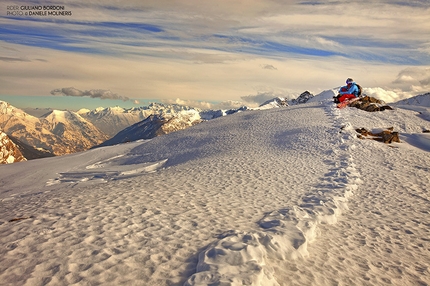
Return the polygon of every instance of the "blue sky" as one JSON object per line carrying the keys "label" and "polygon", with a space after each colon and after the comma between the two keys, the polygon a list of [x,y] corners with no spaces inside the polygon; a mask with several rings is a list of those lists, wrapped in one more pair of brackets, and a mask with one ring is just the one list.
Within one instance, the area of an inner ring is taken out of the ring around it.
{"label": "blue sky", "polygon": [[[294,97],[307,89],[314,93],[341,85],[347,77],[352,77],[364,87],[387,100],[392,101],[429,91],[430,87],[430,7],[430,1],[300,1],[250,0],[246,2],[235,0],[202,1],[198,0],[92,1],[77,0],[65,1],[7,1],[0,4],[0,96],[44,96],[53,102],[59,97],[75,97],[73,103],[87,104],[86,98],[102,106],[110,102],[97,96],[102,90],[105,97],[113,95],[130,105],[150,99],[161,101],[209,106],[214,102],[235,102],[256,98],[262,95]],[[43,6],[64,6],[65,15],[24,15],[29,12],[43,12]],[[53,93],[54,89],[65,91]]]}

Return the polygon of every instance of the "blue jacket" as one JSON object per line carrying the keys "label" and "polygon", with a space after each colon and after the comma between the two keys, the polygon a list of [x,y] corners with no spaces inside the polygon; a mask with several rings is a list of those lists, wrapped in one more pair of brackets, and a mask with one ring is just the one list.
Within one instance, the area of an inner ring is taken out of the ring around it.
{"label": "blue jacket", "polygon": [[355,82],[352,82],[352,83],[348,89],[348,86],[344,86],[340,88],[339,93],[340,94],[342,95],[347,94],[353,94],[356,98],[358,95],[359,90]]}

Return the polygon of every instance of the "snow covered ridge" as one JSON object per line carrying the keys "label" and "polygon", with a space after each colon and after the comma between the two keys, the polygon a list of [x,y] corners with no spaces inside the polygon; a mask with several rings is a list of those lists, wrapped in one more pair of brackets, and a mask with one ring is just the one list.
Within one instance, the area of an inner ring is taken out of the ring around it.
{"label": "snow covered ridge", "polygon": [[[152,115],[160,116],[170,121],[167,125],[162,124],[159,128],[166,130],[157,134],[165,134],[171,131],[183,129],[202,121],[209,120],[223,116],[252,109],[267,109],[318,101],[330,99],[337,93],[337,89],[331,89],[314,96],[308,91],[303,92],[298,98],[288,102],[285,98],[277,97],[262,104],[257,108],[249,108],[245,106],[236,109],[226,110],[203,110],[175,104],[169,105],[158,103],[153,103],[148,106],[136,108],[125,109],[120,107],[100,108],[93,110],[83,109],[77,112],[53,110],[39,118],[30,115],[19,109],[12,106],[6,102],[0,101],[0,125],[6,133],[34,148],[41,149],[56,155],[61,155],[86,150],[94,146],[98,145],[115,136],[114,142],[129,142],[126,135],[123,140],[118,140],[119,132],[124,134],[123,130],[137,123],[145,120]],[[422,117],[430,118],[429,103],[429,94],[424,94],[398,103],[398,107],[408,108],[412,104],[421,106]],[[194,118],[190,124],[189,112],[200,115],[200,119]],[[149,138],[144,136],[136,139]]]}
{"label": "snow covered ridge", "polygon": [[430,107],[430,92],[424,94],[415,96],[410,98],[398,101],[394,104],[399,106],[406,105],[411,105],[425,107]]}
{"label": "snow covered ridge", "polygon": [[274,108],[285,107],[289,106],[287,99],[282,97],[278,97],[267,101],[263,103],[257,108],[255,109],[267,109]]}
{"label": "snow covered ridge", "polygon": [[19,149],[5,133],[0,130],[0,164],[8,164],[17,162],[26,161],[26,160]]}
{"label": "snow covered ridge", "polygon": [[[256,109],[266,109],[284,107],[291,105],[303,104],[307,102],[312,98],[315,96],[308,91],[306,91],[301,94],[295,99],[294,99],[289,102],[286,98],[282,97],[277,97],[267,101],[261,104],[258,108],[253,108]],[[318,98],[322,99],[322,95]]]}
{"label": "snow covered ridge", "polygon": [[417,111],[421,114],[419,116],[429,121],[430,121],[430,93],[426,93],[426,94],[419,95],[414,97],[399,101],[394,104],[394,106],[405,109],[408,109]]}

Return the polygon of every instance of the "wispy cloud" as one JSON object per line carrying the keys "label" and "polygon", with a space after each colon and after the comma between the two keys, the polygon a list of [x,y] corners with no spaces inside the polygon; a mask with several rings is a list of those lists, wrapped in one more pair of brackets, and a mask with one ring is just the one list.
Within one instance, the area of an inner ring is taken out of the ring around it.
{"label": "wispy cloud", "polygon": [[[244,52],[263,56],[274,55],[282,56],[295,55],[327,57],[337,55],[360,59],[384,62],[396,61],[402,58],[402,63],[416,64],[416,59],[411,56],[415,52],[421,53],[417,46],[428,42],[425,36],[430,32],[430,28],[425,28],[424,21],[429,19],[428,13],[430,4],[426,6],[423,1],[417,1],[414,5],[398,2],[391,5],[376,1],[358,3],[324,2],[299,2],[289,1],[281,4],[274,1],[252,1],[245,6],[231,1],[218,1],[216,5],[190,1],[167,1],[138,3],[132,0],[125,5],[118,5],[113,2],[102,5],[89,2],[84,3],[76,0],[65,4],[66,9],[72,10],[73,16],[54,19],[50,17],[2,17],[1,39],[5,41],[69,51],[107,54],[119,52],[114,47],[119,46],[124,54],[135,53],[137,49],[131,47],[140,47],[142,53],[147,52],[146,47],[161,47],[204,48],[239,53]],[[387,58],[381,48],[399,49],[404,57]],[[406,19],[400,15],[414,15]],[[426,63],[430,62],[427,56]]]}
{"label": "wispy cloud", "polygon": [[0,57],[0,61],[9,62],[27,62],[30,60],[22,58],[6,57]]}
{"label": "wispy cloud", "polygon": [[246,2],[222,0],[214,2],[195,0],[170,1],[166,0],[93,1],[76,0],[68,1],[17,1],[8,1],[4,5],[64,5],[72,14],[66,17],[40,16],[8,16],[5,11],[0,11],[0,60],[6,67],[0,71],[3,92],[9,94],[48,93],[57,86],[99,86],[138,98],[174,98],[178,96],[187,100],[224,101],[252,94],[271,92],[299,94],[305,90],[329,89],[350,75],[365,84],[384,86],[397,85],[396,88],[415,90],[428,88],[425,80],[415,82],[412,89],[396,80],[400,72],[409,66],[426,69],[430,64],[430,43],[428,37],[430,33],[430,5],[429,1],[382,1],[366,0],[358,2],[250,0]]}
{"label": "wispy cloud", "polygon": [[277,68],[272,65],[268,64],[265,64],[260,66],[264,69],[273,70],[277,70]]}

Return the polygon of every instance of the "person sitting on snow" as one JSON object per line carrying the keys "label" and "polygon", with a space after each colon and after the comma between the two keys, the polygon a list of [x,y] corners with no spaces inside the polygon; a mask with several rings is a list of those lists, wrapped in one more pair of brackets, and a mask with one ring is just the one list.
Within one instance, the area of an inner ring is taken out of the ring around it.
{"label": "person sitting on snow", "polygon": [[351,77],[346,80],[346,83],[347,85],[340,88],[339,93],[337,97],[335,97],[334,101],[335,103],[339,103],[345,101],[346,99],[350,99],[358,97],[359,93],[359,89],[356,84]]}

